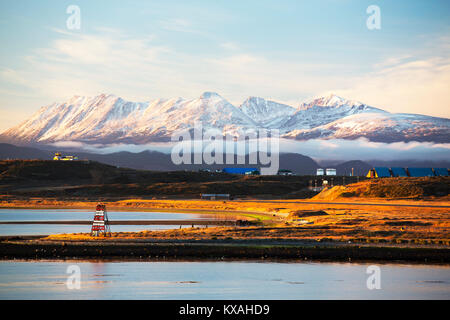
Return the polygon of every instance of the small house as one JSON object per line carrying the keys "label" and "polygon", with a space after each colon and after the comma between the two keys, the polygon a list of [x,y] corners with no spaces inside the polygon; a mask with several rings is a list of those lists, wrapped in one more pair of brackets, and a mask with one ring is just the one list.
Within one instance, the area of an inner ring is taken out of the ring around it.
{"label": "small house", "polygon": [[238,168],[225,168],[222,170],[224,173],[233,174],[252,175],[259,175],[259,169],[255,168],[242,168],[236,167]]}
{"label": "small house", "polygon": [[229,200],[231,199],[230,194],[201,194],[201,199],[210,200]]}
{"label": "small house", "polygon": [[293,175],[293,172],[290,170],[282,169],[278,171],[277,175],[289,176]]}

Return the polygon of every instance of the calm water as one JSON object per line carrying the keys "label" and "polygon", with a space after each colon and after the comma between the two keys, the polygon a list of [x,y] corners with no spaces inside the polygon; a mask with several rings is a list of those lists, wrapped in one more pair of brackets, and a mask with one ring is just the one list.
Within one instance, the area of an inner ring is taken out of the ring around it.
{"label": "calm water", "polygon": [[[55,261],[28,262],[2,261],[0,265],[0,299],[450,299],[450,266],[379,264],[381,271],[381,290],[369,290],[366,286],[367,277],[366,270],[368,264],[339,263],[284,263],[262,262],[103,262]],[[68,289],[66,283],[68,275],[67,266],[77,264],[81,271],[81,289]]]}
{"label": "calm water", "polygon": [[[0,261],[0,299],[450,299],[450,266],[381,264],[381,290],[368,290],[366,286],[367,276],[366,269],[369,264],[333,263],[304,263],[242,262],[128,262],[32,261]],[[61,220],[92,220],[93,212],[88,210],[60,210],[0,209],[0,221]],[[175,213],[108,211],[111,220],[153,220],[157,219],[174,220],[174,226],[111,226],[112,231],[135,231],[139,230],[178,227],[175,220],[204,218],[200,215]],[[90,225],[0,225],[0,235],[17,234],[41,234],[83,232],[90,232]],[[68,290],[66,283],[68,276],[66,267],[77,264],[81,271],[81,290]]]}
{"label": "calm water", "polygon": [[[0,209],[0,221],[44,221],[67,220],[81,220],[92,221],[94,214],[94,210],[60,209]],[[167,229],[178,227],[175,220],[196,219],[206,218],[206,215],[175,213],[153,212],[119,211],[108,211],[108,218],[111,220],[174,220],[174,225],[148,225],[150,226],[115,225],[111,226],[111,232],[139,231],[144,230]],[[53,234],[90,232],[91,225],[41,225],[37,224],[29,225],[9,224],[7,225],[0,225],[0,235],[32,235]]]}

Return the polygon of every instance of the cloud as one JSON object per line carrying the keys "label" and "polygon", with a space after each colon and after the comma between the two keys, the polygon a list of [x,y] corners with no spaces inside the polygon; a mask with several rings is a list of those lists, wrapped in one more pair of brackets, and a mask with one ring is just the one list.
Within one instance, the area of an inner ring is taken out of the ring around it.
{"label": "cloud", "polygon": [[225,42],[220,44],[220,47],[227,50],[234,51],[240,50],[240,49],[239,45],[233,42]]}
{"label": "cloud", "polygon": [[[194,52],[190,53],[166,45],[154,35],[132,37],[119,30],[98,27],[93,33],[73,33],[65,30],[53,29],[56,38],[47,46],[35,50],[23,60],[20,67],[9,67],[0,69],[0,85],[5,93],[3,100],[14,99],[21,93],[25,95],[39,97],[30,107],[37,109],[42,101],[46,104],[64,100],[74,95],[95,95],[101,93],[113,93],[132,101],[147,101],[152,99],[177,97],[194,98],[204,91],[216,91],[237,105],[250,95],[262,97],[295,106],[306,97],[326,92],[331,92],[394,112],[420,113],[450,117],[450,95],[447,88],[450,81],[450,60],[448,56],[448,41],[442,38],[438,48],[432,48],[435,55],[417,57],[414,53],[398,54],[375,64],[372,72],[362,75],[356,75],[352,72],[348,73],[348,65],[316,61],[303,61],[293,57],[271,56],[266,52],[249,52],[242,49],[239,43],[208,38],[218,48],[225,49],[215,53]],[[160,22],[167,28],[183,32],[194,31],[192,23],[186,19],[168,19]]]}
{"label": "cloud", "polygon": [[345,89],[341,90],[336,90],[337,94],[350,97],[364,102],[373,106],[383,108],[391,112],[412,113],[425,114],[450,118],[450,94],[448,88],[450,81],[450,58],[441,56],[418,59],[398,59],[394,58],[386,62],[376,66],[377,70],[355,79],[354,83]]}
{"label": "cloud", "polygon": [[339,147],[340,146],[336,143],[334,143],[328,140],[320,140],[322,141],[318,141],[318,142],[323,149],[328,148],[335,149]]}
{"label": "cloud", "polygon": [[450,143],[446,144],[435,144],[428,142],[401,142],[391,143],[371,142],[364,138],[354,140],[347,140],[337,139],[327,140],[313,139],[305,141],[296,141],[285,139],[280,139],[280,152],[292,152],[304,154],[319,160],[352,160],[356,159],[363,160],[381,160],[385,161],[392,160],[428,160],[432,159],[434,161],[448,160],[450,151]]}
{"label": "cloud", "polygon": [[21,72],[13,69],[8,68],[4,68],[0,70],[0,77],[8,80],[8,82],[21,85],[28,85],[28,81],[27,80]]}
{"label": "cloud", "polygon": [[387,67],[391,67],[399,64],[405,62],[405,60],[412,58],[412,55],[408,54],[403,55],[390,57],[374,65],[375,68],[379,69]]}
{"label": "cloud", "polygon": [[262,97],[275,100],[279,102],[297,105],[302,98],[322,91],[326,88],[332,88],[336,86],[336,83],[345,83],[347,80],[337,75],[330,75],[324,76],[317,70],[331,69],[335,70],[344,67],[331,64],[317,63],[276,59],[270,59],[261,54],[254,54],[242,52],[233,52],[230,54],[226,53],[222,56],[205,59],[209,69],[216,78],[211,80],[220,87],[224,88],[224,96],[230,96],[240,104],[244,98],[250,95]]}
{"label": "cloud", "polygon": [[36,49],[33,54],[25,58],[25,66],[19,69],[5,68],[0,70],[0,78],[4,83],[20,85],[46,96],[49,103],[78,94],[83,95],[93,95],[102,92],[110,92],[127,95],[131,97],[142,96],[153,83],[164,82],[163,78],[169,75],[166,56],[171,54],[171,49],[153,44],[152,37],[135,38],[113,35],[110,31],[99,34],[80,34],[62,33],[55,31],[60,35],[49,47]]}
{"label": "cloud", "polygon": [[[67,148],[83,148],[87,147],[84,143],[76,141],[59,141],[57,142],[56,142],[49,144],[56,147]],[[96,147],[100,147],[100,145],[92,145],[94,146],[89,146],[94,148]]]}
{"label": "cloud", "polygon": [[[1,71],[0,79],[7,83],[12,83],[29,88],[35,92],[47,97],[49,103],[56,101],[62,101],[74,95],[93,95],[103,92],[114,93],[130,100],[149,100],[154,98],[180,96],[192,99],[205,90],[217,91],[232,102],[239,105],[248,95],[258,95],[284,102],[298,100],[298,92],[316,92],[319,88],[332,84],[324,80],[319,80],[319,76],[314,76],[315,70],[326,67],[322,65],[268,59],[260,54],[251,54],[240,51],[237,43],[227,42],[218,42],[219,46],[230,49],[214,55],[198,53],[190,54],[156,43],[154,36],[140,37],[131,37],[119,31],[99,29],[93,34],[73,33],[63,30],[53,29],[57,36],[49,46],[37,49],[25,58],[24,67],[17,69],[9,68]],[[166,21],[170,28],[188,28],[190,23],[182,19]]]}
{"label": "cloud", "polygon": [[199,31],[194,29],[192,25],[191,21],[181,18],[172,18],[170,19],[162,20],[159,22],[162,28],[166,30],[178,32],[195,33],[199,33]]}
{"label": "cloud", "polygon": [[[334,139],[330,140],[313,139],[305,141],[299,141],[283,138],[279,140],[279,151],[282,153],[298,153],[309,156],[317,160],[340,160],[344,161],[357,159],[365,161],[374,160],[388,161],[395,160],[409,160],[426,161],[431,159],[434,161],[445,161],[449,159],[450,148],[450,144],[435,144],[427,142],[403,142],[389,143],[371,142],[364,138],[353,140]],[[60,147],[66,147],[81,148],[87,151],[102,153],[109,153],[122,151],[139,152],[147,150],[153,150],[168,153],[170,153],[174,143],[151,143],[142,145],[126,144],[111,144],[107,145],[95,144],[95,145],[69,141],[55,143],[54,145]]]}

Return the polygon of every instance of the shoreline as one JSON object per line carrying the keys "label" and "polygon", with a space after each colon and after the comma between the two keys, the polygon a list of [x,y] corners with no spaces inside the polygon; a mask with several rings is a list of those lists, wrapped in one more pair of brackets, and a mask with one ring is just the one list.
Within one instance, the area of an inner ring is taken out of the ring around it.
{"label": "shoreline", "polygon": [[[182,220],[115,220],[109,221],[109,225],[171,225],[176,226],[181,225],[204,226],[230,226],[245,225],[244,220],[231,220],[209,219],[184,219]],[[92,225],[92,220],[54,220],[30,221],[0,221],[0,225],[36,225],[34,224],[43,225]],[[250,222],[245,222],[250,226]]]}
{"label": "shoreline", "polygon": [[[274,213],[266,210],[256,210],[261,208],[252,207],[251,210],[240,210],[232,209],[222,205],[226,202],[230,203],[233,201],[213,201],[193,199],[189,200],[169,200],[165,199],[159,200],[144,200],[135,199],[131,200],[126,200],[108,201],[102,202],[107,205],[108,211],[152,212],[181,213],[208,215],[222,215],[231,216],[238,220],[260,221],[268,218],[272,218]],[[0,209],[14,209],[43,210],[48,209],[52,210],[75,209],[83,210],[88,209],[93,212],[98,201],[92,201],[50,200],[26,200],[28,201],[14,200],[11,202],[0,201]],[[205,205],[201,208],[197,207],[199,202]],[[182,204],[189,204],[185,206]]]}
{"label": "shoreline", "polygon": [[214,260],[236,260],[240,261],[255,260],[278,260],[317,261],[340,262],[345,261],[358,262],[365,261],[388,262],[421,263],[429,264],[431,263],[450,264],[450,248],[433,246],[389,245],[380,245],[353,243],[319,243],[315,241],[295,240],[275,240],[259,239],[237,240],[210,240],[206,241],[196,240],[131,240],[127,239],[119,240],[95,240],[85,241],[67,240],[63,241],[39,239],[29,240],[20,240],[20,236],[15,238],[0,242],[0,260],[28,259],[32,260],[53,259],[113,259],[162,260],[193,259],[197,261]]}
{"label": "shoreline", "polygon": [[[118,198],[118,197],[94,199],[74,198],[60,198],[32,197],[26,200],[14,197],[8,198],[0,198],[0,208],[31,208],[35,207],[50,208],[77,208],[82,209],[95,207],[98,202],[104,203],[109,207],[116,209],[167,209],[166,205],[170,203],[179,204],[186,204],[187,210],[190,203],[200,203],[219,204],[224,203],[245,205],[243,204],[262,203],[269,204],[326,205],[332,205],[380,206],[419,207],[450,208],[450,199],[446,198],[412,199],[369,198],[352,197],[341,199],[335,199],[331,200],[323,199],[302,198],[298,199],[237,198],[232,200],[228,199],[218,200],[211,200],[196,198],[143,198],[130,196],[125,198]],[[157,205],[165,205],[161,207]]]}
{"label": "shoreline", "polygon": [[[287,260],[367,261],[437,263],[450,263],[450,249],[448,209],[413,201],[403,201],[397,204],[381,200],[372,207],[367,205],[340,203],[300,201],[266,200],[176,200],[110,199],[104,202],[109,210],[148,211],[212,214],[223,220],[230,218],[246,220],[255,226],[236,227],[186,228],[160,231],[120,232],[114,233],[112,238],[104,239],[93,238],[86,234],[52,235],[46,238],[26,240],[22,236],[11,237],[2,241],[0,236],[0,259],[50,259],[71,258],[108,259],[112,258],[125,259],[194,259],[203,261],[207,259],[258,260],[274,259]],[[64,208],[93,209],[98,202],[84,200],[29,199],[25,200],[0,201],[0,208]],[[407,207],[408,202],[415,207]]]}
{"label": "shoreline", "polygon": [[430,266],[435,267],[450,268],[450,262],[423,262],[419,261],[381,260],[373,260],[369,259],[363,260],[348,260],[306,259],[279,259],[273,258],[253,259],[213,258],[204,258],[200,259],[196,258],[175,258],[165,257],[151,258],[115,257],[96,258],[74,257],[69,257],[67,258],[41,258],[43,259],[25,258],[0,259],[0,264],[9,262],[16,263],[34,263],[45,262],[68,263],[113,263],[140,262],[144,263],[171,262],[175,263],[179,262],[200,263],[216,262],[239,263],[295,263],[299,264],[303,263],[314,264],[350,264],[361,265],[365,264],[388,265],[394,265],[418,267],[421,266],[426,267]]}

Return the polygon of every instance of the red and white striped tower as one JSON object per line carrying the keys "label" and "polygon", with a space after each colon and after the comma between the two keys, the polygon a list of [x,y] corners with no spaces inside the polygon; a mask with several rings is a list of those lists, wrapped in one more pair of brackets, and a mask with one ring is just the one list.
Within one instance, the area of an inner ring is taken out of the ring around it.
{"label": "red and white striped tower", "polygon": [[98,204],[96,207],[96,211],[93,222],[91,230],[91,235],[94,236],[99,236],[103,233],[104,236],[111,236],[111,234],[108,217],[107,215],[106,206],[103,204]]}

